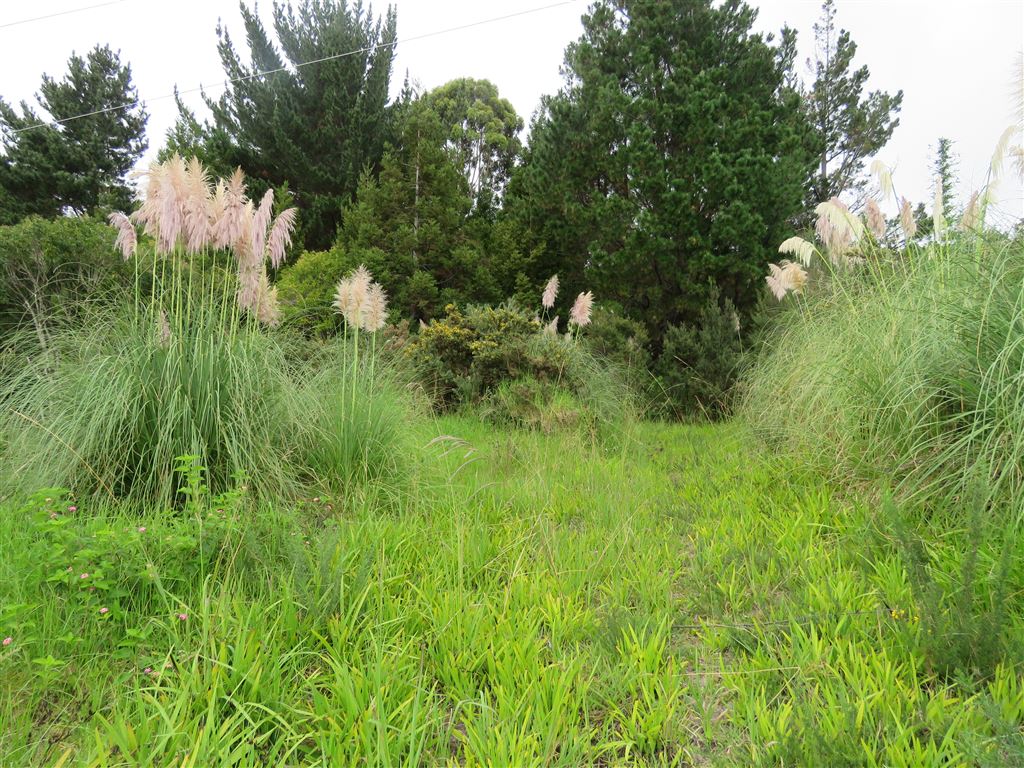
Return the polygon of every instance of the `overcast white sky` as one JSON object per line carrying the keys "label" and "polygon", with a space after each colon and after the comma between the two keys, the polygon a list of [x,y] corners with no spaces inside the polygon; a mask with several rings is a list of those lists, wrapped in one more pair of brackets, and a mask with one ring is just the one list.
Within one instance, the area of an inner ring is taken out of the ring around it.
{"label": "overcast white sky", "polygon": [[[959,156],[962,197],[982,183],[994,144],[1012,119],[1011,84],[1016,55],[1024,48],[1024,0],[838,0],[839,24],[849,30],[859,49],[855,63],[871,67],[870,89],[905,90],[901,124],[880,157],[895,167],[896,191],[916,201],[931,199],[930,160],[937,137],[950,137]],[[164,98],[177,85],[184,90],[224,79],[215,50],[217,19],[222,18],[238,43],[243,38],[237,0],[120,0],[76,13],[10,26],[12,22],[99,4],[105,0],[0,0],[0,95],[10,102],[33,97],[43,72],[60,77],[72,49],[83,53],[97,43],[110,43],[131,64],[140,94],[148,100],[151,154],[162,144],[164,133],[175,119],[174,99]],[[557,7],[398,45],[393,89],[399,89],[406,70],[426,89],[460,76],[492,79],[527,121],[542,94],[558,90],[564,47],[579,35],[587,0],[569,0]],[[550,5],[557,0],[397,0],[399,40]],[[800,31],[801,61],[812,51],[812,26],[820,11],[820,0],[753,0],[760,11],[757,28],[772,32],[786,23]],[[1009,176],[1000,187],[999,206],[1005,215],[1024,216],[1024,188]],[[271,1],[260,3],[261,14],[269,20]],[[198,94],[188,97],[189,104],[201,105]]]}

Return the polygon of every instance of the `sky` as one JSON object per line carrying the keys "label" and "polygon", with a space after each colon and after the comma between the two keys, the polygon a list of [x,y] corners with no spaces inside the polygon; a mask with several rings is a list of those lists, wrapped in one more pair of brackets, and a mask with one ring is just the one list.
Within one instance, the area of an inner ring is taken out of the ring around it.
{"label": "sky", "polygon": [[[870,67],[869,90],[905,91],[900,125],[878,157],[893,168],[896,192],[917,202],[932,200],[934,147],[939,136],[950,138],[959,162],[959,198],[964,200],[984,182],[993,148],[1006,127],[1013,122],[1012,85],[1015,65],[1024,46],[1024,0],[837,0],[839,25],[849,30],[859,49],[854,64]],[[72,50],[83,53],[98,43],[112,45],[132,67],[135,83],[150,112],[148,158],[158,149],[177,114],[171,92],[205,86],[215,95],[224,76],[216,52],[216,24],[221,19],[239,45],[243,37],[237,0],[9,0],[0,0],[0,95],[9,102],[33,98],[43,72],[60,77]],[[565,45],[579,37],[587,0],[396,0],[399,36],[392,87],[398,91],[407,70],[413,83],[428,89],[464,75],[493,81],[528,123],[542,95],[559,90]],[[799,32],[801,64],[813,50],[813,25],[820,12],[820,0],[752,0],[759,11],[756,31],[775,32],[787,23]],[[997,190],[997,211],[1003,218],[1024,216],[1024,186],[1008,173]],[[188,105],[203,107],[198,92],[185,95]],[[269,22],[271,2],[262,0],[259,13]]]}

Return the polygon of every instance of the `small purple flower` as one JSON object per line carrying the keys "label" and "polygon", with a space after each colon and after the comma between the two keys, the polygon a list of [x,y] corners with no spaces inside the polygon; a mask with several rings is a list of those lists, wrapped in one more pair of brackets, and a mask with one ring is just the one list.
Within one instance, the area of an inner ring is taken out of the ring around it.
{"label": "small purple flower", "polygon": [[11,645],[13,641],[12,637],[8,636],[3,639],[2,644],[5,647]]}
{"label": "small purple flower", "polygon": [[68,511],[72,513],[76,512],[78,508],[74,505],[70,505],[69,507],[68,505]]}
{"label": "small purple flower", "polygon": [[181,621],[187,621],[188,617],[188,614],[184,613],[180,613],[177,618]]}
{"label": "small purple flower", "polygon": [[144,674],[149,675],[153,674],[153,672],[152,668],[147,666],[144,670],[143,669]]}

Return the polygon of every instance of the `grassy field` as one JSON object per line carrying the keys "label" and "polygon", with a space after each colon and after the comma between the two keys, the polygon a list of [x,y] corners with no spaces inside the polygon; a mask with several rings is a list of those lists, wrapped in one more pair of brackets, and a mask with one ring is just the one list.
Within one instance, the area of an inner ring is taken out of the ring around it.
{"label": "grassy field", "polygon": [[[9,503],[0,516],[0,632],[5,638],[0,657],[0,765],[195,766],[316,765],[781,765],[992,766],[1024,764],[1024,682],[1005,664],[983,679],[944,673],[926,636],[938,623],[923,612],[891,530],[892,508],[837,496],[826,486],[756,453],[743,425],[694,427],[642,424],[612,443],[592,444],[573,433],[500,432],[469,417],[434,422],[416,466],[411,492],[356,498],[313,498],[288,508],[249,511],[240,495],[209,499],[195,470],[182,469],[192,493],[185,512],[130,515],[44,491],[27,504]],[[954,572],[960,550],[954,535],[925,537],[934,573]],[[1024,628],[1016,594],[1008,621],[1018,636]]]}

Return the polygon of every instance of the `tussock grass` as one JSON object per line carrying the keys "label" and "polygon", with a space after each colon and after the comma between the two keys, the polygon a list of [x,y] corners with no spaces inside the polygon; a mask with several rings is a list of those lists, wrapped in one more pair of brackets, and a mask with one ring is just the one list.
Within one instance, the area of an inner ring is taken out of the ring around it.
{"label": "tussock grass", "polygon": [[26,492],[39,487],[62,486],[83,494],[167,507],[179,501],[175,461],[181,455],[197,455],[209,471],[209,483],[216,493],[231,488],[243,474],[251,497],[261,501],[295,498],[304,486],[329,488],[398,482],[400,468],[410,457],[402,422],[414,415],[387,364],[372,366],[369,354],[359,366],[345,347],[296,363],[295,340],[280,332],[269,333],[250,324],[227,326],[217,309],[198,303],[189,314],[190,320],[164,329],[137,321],[131,309],[97,314],[89,322],[54,334],[49,349],[28,357],[22,367],[3,387],[2,431],[6,439],[0,459],[5,487]]}
{"label": "tussock grass", "polygon": [[1024,514],[1024,271],[1024,244],[997,235],[961,237],[946,245],[910,250],[898,258],[837,276],[799,299],[766,337],[762,352],[746,377],[741,413],[775,448],[839,481],[853,483],[893,481],[899,494],[939,509],[954,508],[970,484],[980,481],[987,486],[989,502],[999,505],[1019,522]]}

